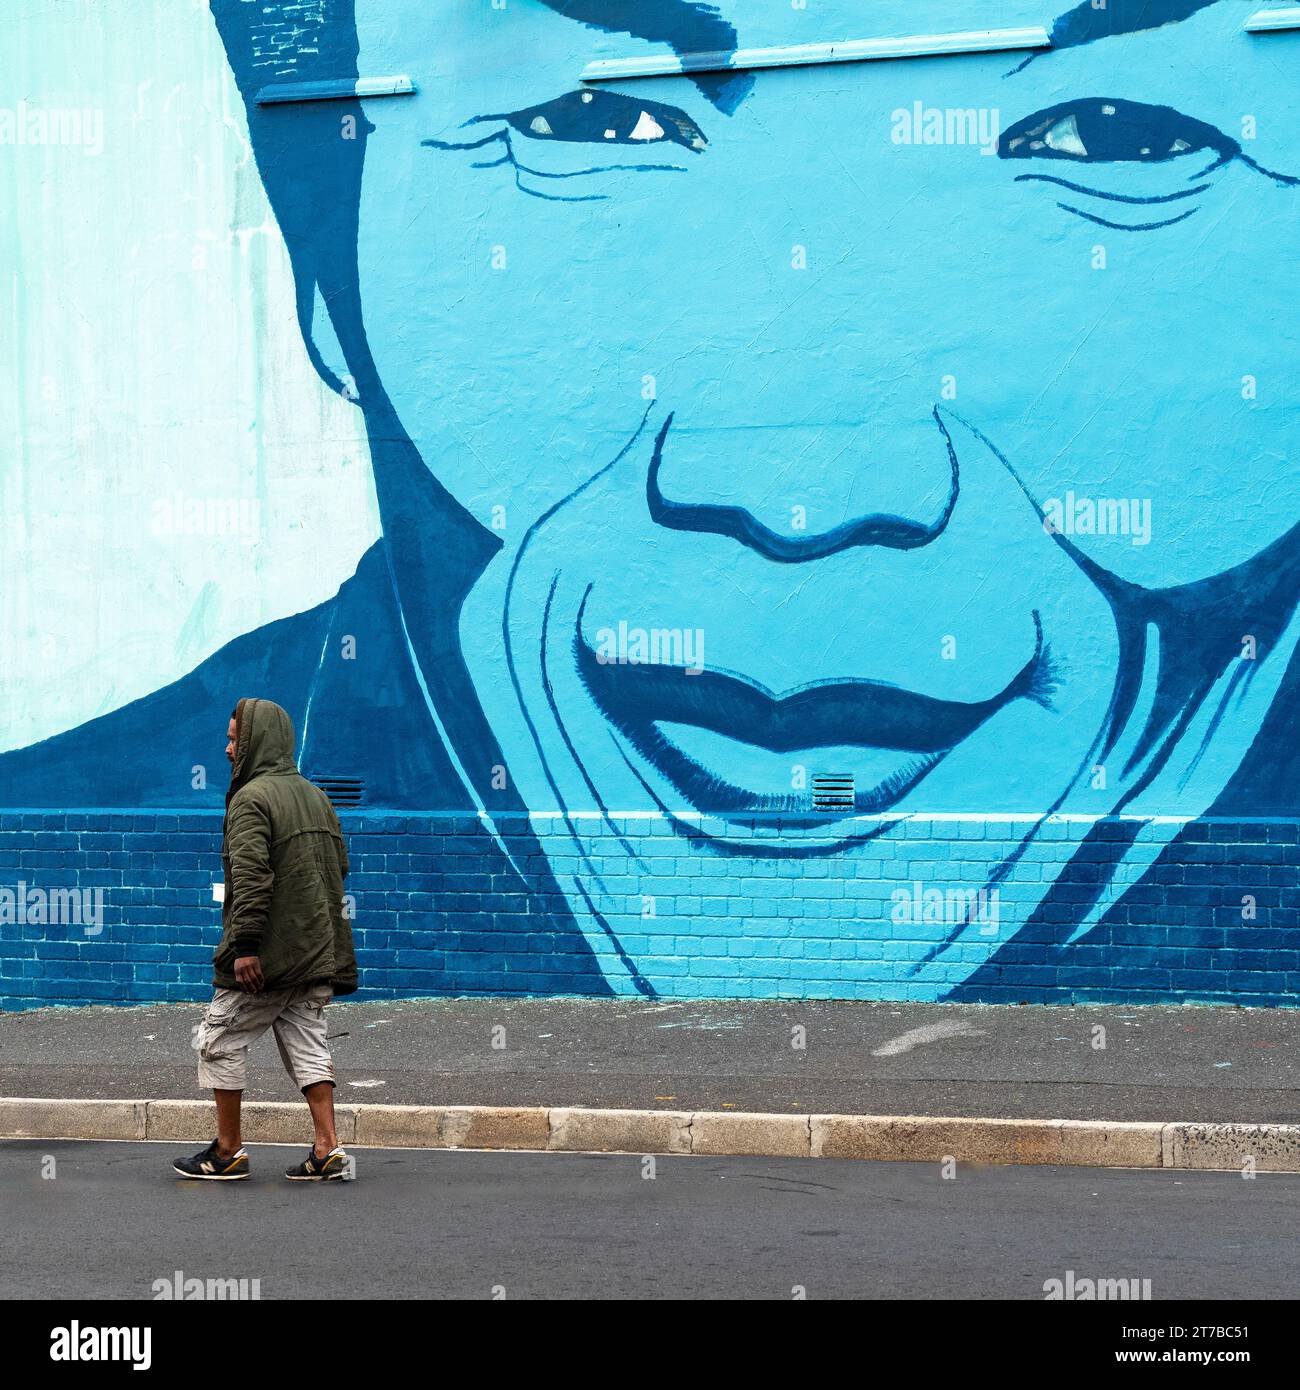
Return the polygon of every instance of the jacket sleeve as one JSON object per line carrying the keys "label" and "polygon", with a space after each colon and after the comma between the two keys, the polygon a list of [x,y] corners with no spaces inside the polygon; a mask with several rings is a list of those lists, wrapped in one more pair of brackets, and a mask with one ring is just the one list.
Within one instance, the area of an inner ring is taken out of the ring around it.
{"label": "jacket sleeve", "polygon": [[268,809],[251,796],[235,800],[231,809],[227,830],[227,850],[230,856],[233,898],[231,930],[236,956],[258,955],[273,893],[274,877],[270,861],[271,827]]}
{"label": "jacket sleeve", "polygon": [[341,825],[332,805],[328,808],[334,831],[338,836],[338,854],[341,876],[344,880],[348,875],[350,867],[345,838],[343,834]]}

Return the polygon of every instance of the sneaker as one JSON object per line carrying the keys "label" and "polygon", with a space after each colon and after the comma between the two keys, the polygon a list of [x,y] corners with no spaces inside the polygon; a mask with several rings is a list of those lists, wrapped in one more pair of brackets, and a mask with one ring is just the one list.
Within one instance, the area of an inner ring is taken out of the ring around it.
{"label": "sneaker", "polygon": [[207,1148],[192,1157],[174,1160],[173,1169],[183,1178],[206,1180],[228,1180],[247,1179],[250,1175],[249,1159],[245,1150],[242,1146],[234,1155],[227,1158],[220,1157],[216,1152],[218,1140],[214,1140]]}
{"label": "sneaker", "polygon": [[292,1180],[332,1181],[345,1179],[349,1168],[349,1158],[341,1146],[336,1146],[323,1160],[316,1157],[314,1147],[310,1150],[306,1159],[301,1163],[285,1171],[285,1178]]}

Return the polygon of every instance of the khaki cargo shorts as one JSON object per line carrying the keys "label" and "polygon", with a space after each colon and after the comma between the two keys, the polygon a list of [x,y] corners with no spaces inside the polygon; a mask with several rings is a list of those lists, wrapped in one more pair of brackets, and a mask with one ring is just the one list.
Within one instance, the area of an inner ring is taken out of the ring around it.
{"label": "khaki cargo shorts", "polygon": [[325,982],[254,994],[218,987],[194,1038],[198,1054],[198,1083],[204,1089],[245,1090],[247,1083],[247,1058],[249,1045],[271,1027],[285,1068],[300,1090],[324,1080],[334,1085],[335,1074],[326,1039],[324,1008],[334,998],[331,984]]}

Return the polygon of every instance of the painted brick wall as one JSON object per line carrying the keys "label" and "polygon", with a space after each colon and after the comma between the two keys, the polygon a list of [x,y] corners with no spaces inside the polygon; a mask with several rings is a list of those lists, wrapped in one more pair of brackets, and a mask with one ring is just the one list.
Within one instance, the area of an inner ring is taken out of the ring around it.
{"label": "painted brick wall", "polygon": [[[1047,824],[1027,852],[1056,887],[1039,902],[1024,862],[1005,891],[997,952],[958,942],[935,956],[949,998],[993,1002],[1211,1002],[1294,1004],[1300,996],[1300,837],[1296,821],[1198,821],[1183,828],[1109,910],[1081,934],[1074,924],[1134,835],[1134,822],[1063,820]],[[622,948],[672,982],[660,992],[680,997],[936,998],[934,986],[911,983],[913,964],[940,943],[948,927],[900,919],[899,894],[916,903],[927,888],[969,880],[963,846],[1002,837],[1011,851],[1024,828],[1009,820],[918,818],[888,832],[892,853],[882,860],[749,861],[742,876],[717,857],[700,855],[659,817],[615,818],[646,868],[633,877],[602,821],[575,820],[574,865],[581,853],[624,874],[606,886],[641,900],[641,933],[623,935]],[[219,814],[0,813],[0,1006],[199,1000],[208,996],[220,918],[210,888],[221,872]],[[442,994],[584,993],[591,978],[574,968],[572,936],[554,928],[545,895],[525,894],[516,880],[486,869],[483,827],[475,817],[353,814],[343,816],[353,867],[350,879],[363,998]],[[102,931],[29,920],[13,920],[19,883],[27,889],[103,889]],[[1023,923],[1016,916],[1016,892],[1036,900]]]}

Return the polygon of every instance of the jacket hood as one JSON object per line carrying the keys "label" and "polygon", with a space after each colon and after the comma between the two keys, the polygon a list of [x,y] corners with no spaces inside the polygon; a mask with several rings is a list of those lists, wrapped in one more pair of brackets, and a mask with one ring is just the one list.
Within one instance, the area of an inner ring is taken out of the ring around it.
{"label": "jacket hood", "polygon": [[236,731],[236,753],[232,768],[231,795],[254,778],[267,773],[291,773],[297,771],[294,755],[295,735],[290,717],[283,708],[271,701],[259,698],[246,698],[239,701],[235,709]]}

